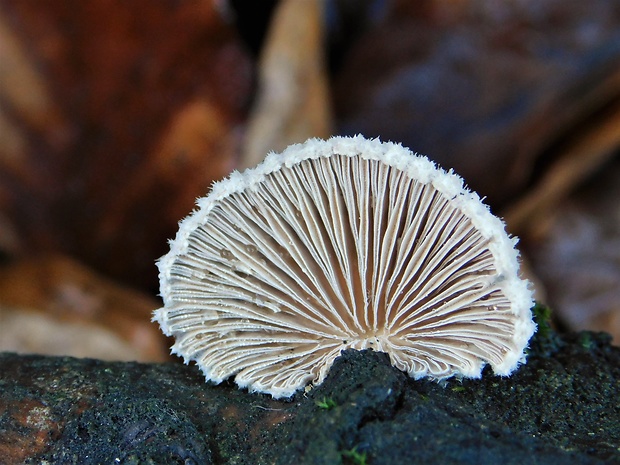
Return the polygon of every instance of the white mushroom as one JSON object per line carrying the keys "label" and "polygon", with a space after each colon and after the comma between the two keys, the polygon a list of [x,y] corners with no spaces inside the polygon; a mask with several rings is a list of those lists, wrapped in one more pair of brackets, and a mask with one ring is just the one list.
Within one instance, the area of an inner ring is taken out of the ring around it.
{"label": "white mushroom", "polygon": [[357,137],[314,140],[287,148],[282,154],[270,154],[261,165],[215,184],[210,194],[198,200],[198,209],[182,221],[169,253],[158,261],[163,306],[154,313],[164,333],[176,337],[172,352],[197,363],[209,380],[218,383],[234,374],[237,385],[278,398],[287,397],[310,382],[321,384],[335,358],[345,349],[371,349],[388,353],[392,364],[415,378],[479,377],[486,362],[497,375],[509,375],[524,359],[524,350],[535,329],[530,310],[533,303],[527,281],[520,279],[515,238],[508,237],[503,225],[457,175],[443,171],[426,158],[415,155],[400,145]]}

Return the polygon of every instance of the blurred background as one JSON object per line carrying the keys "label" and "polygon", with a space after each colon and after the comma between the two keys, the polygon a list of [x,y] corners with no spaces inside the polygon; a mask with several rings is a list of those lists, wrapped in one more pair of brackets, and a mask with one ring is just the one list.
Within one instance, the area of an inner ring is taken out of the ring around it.
{"label": "blurred background", "polygon": [[167,240],[175,236],[178,221],[192,210],[195,198],[205,195],[213,181],[259,162],[268,152],[311,137],[361,134],[401,143],[460,174],[506,221],[509,233],[520,236],[525,275],[535,283],[536,297],[554,308],[554,325],[561,331],[587,329],[608,331],[620,343],[620,135],[620,3],[606,0],[267,0],[252,2],[240,0],[65,0],[0,0],[0,350],[148,361],[167,360],[169,343],[150,320],[152,310],[160,306],[155,260],[168,251]]}

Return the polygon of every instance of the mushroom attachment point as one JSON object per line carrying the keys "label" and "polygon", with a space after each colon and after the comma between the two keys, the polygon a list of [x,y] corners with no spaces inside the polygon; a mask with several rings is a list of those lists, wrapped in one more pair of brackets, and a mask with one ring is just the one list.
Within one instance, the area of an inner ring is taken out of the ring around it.
{"label": "mushroom attachment point", "polygon": [[467,190],[461,178],[401,146],[355,136],[308,141],[268,155],[261,165],[216,183],[209,194],[197,201],[198,208],[182,221],[169,253],[158,261],[163,306],[153,314],[165,334],[176,338],[171,352],[197,363],[208,380],[218,383],[234,375],[238,387],[286,398],[309,383],[321,384],[336,357],[345,349],[386,351],[393,365],[414,378],[480,377],[485,363],[498,375],[508,375],[525,361],[524,350],[536,328],[531,315],[532,293],[527,281],[520,278],[516,240],[506,233],[503,222],[492,214],[476,193]]}

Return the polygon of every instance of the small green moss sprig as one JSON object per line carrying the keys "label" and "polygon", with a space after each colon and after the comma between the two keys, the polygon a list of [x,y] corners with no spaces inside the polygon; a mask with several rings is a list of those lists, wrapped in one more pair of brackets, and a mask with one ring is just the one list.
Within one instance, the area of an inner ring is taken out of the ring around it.
{"label": "small green moss sprig", "polygon": [[323,397],[320,401],[316,401],[316,405],[320,408],[326,410],[330,410],[337,406],[336,402],[330,397]]}
{"label": "small green moss sprig", "polygon": [[341,454],[343,458],[347,458],[352,464],[357,465],[367,465],[367,457],[366,453],[357,451],[357,446],[349,450],[342,451]]}
{"label": "small green moss sprig", "polygon": [[529,342],[529,346],[525,351],[528,356],[534,355],[548,357],[556,352],[564,345],[563,341],[554,330],[551,325],[552,317],[552,311],[550,307],[541,303],[536,302],[532,309],[533,319],[537,326],[537,330],[533,337]]}
{"label": "small green moss sprig", "polygon": [[585,349],[590,350],[596,347],[597,345],[593,338],[593,333],[588,331],[583,331],[578,334],[578,336],[577,341],[581,347]]}
{"label": "small green moss sprig", "polygon": [[535,322],[537,325],[537,332],[539,337],[545,339],[549,337],[552,333],[551,322],[551,309],[547,306],[538,302],[537,301],[532,309]]}

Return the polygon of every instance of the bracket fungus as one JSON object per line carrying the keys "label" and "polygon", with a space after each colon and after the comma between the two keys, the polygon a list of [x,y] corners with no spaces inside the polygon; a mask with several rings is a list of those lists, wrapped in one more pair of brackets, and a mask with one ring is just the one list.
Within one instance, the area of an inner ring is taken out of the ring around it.
{"label": "bracket fungus", "polygon": [[153,314],[165,334],[176,337],[172,352],[198,364],[208,380],[218,383],[234,375],[239,387],[270,394],[275,398],[288,397],[308,383],[321,384],[334,360],[344,349],[371,349],[388,353],[392,364],[415,378],[480,377],[483,366],[488,363],[496,375],[508,375],[525,359],[524,350],[535,329],[530,309],[534,301],[527,281],[520,279],[516,238],[508,237],[503,222],[492,214],[476,193],[467,190],[460,177],[394,143],[386,143],[357,136],[308,141],[268,155],[262,164],[214,184],[211,193],[197,201],[198,208],[182,221],[169,253],[158,261],[163,306]]}

